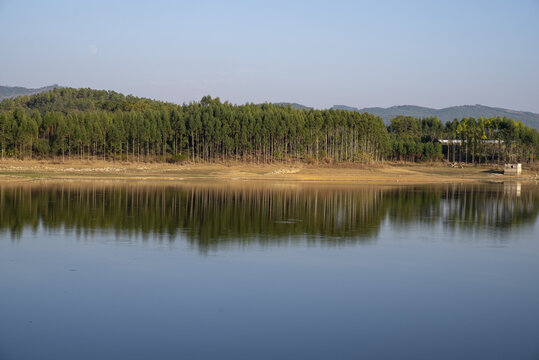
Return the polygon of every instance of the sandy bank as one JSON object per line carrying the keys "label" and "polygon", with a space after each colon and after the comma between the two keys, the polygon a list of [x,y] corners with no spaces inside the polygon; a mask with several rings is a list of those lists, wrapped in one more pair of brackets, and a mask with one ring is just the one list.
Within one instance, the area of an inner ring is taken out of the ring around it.
{"label": "sandy bank", "polygon": [[248,163],[198,164],[135,163],[104,161],[79,161],[71,160],[64,163],[46,160],[6,160],[0,162],[0,182],[32,181],[36,179],[107,180],[180,181],[288,181],[313,182],[336,182],[366,184],[414,184],[518,181],[535,183],[539,178],[537,168],[531,169],[525,167],[521,176],[508,176],[502,174],[502,167],[488,165],[453,168],[440,163],[432,164],[401,164],[391,163],[368,165],[357,165],[353,164],[333,165],[282,164],[260,165]]}

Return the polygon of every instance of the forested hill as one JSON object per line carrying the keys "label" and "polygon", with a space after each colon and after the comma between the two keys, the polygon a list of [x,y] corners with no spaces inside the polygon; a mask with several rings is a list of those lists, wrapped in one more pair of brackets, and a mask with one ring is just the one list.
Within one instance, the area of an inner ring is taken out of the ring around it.
{"label": "forested hill", "polygon": [[[181,105],[124,95],[111,91],[84,89],[60,88],[34,95],[5,99],[0,102],[0,143],[1,157],[26,158],[76,158],[81,160],[96,158],[133,161],[159,161],[182,162],[237,160],[267,163],[279,161],[328,162],[333,163],[393,160],[408,161],[434,161],[443,159],[475,163],[515,160],[532,163],[539,155],[539,132],[509,118],[465,118],[444,123],[434,116],[421,118],[396,116],[387,127],[380,117],[366,112],[339,110],[294,109],[290,104],[254,104],[234,105],[205,95],[200,101]],[[451,139],[456,141],[443,142],[439,139]]]}
{"label": "forested hill", "polygon": [[284,107],[290,106],[291,107],[294,109],[305,110],[309,110],[313,108],[309,107],[308,107],[304,105],[296,103],[281,102],[279,103],[274,103],[274,105],[276,105]]}
{"label": "forested hill", "polygon": [[33,88],[18,87],[4,86],[0,86],[0,100],[7,98],[12,98],[21,96],[37,94],[43,92],[55,89],[61,87],[56,84],[54,85],[32,89]]}
{"label": "forested hill", "polygon": [[24,108],[28,110],[36,110],[43,115],[48,112],[59,112],[65,114],[76,112],[93,112],[97,111],[116,112],[142,111],[151,110],[158,110],[165,108],[177,107],[177,105],[160,101],[137,97],[130,95],[125,95],[113,91],[86,89],[62,88],[57,88],[50,91],[40,93],[30,96],[22,96],[15,98],[6,99],[0,102],[0,111],[5,110],[13,110],[17,108]]}
{"label": "forested hill", "polygon": [[[521,121],[526,125],[534,128],[539,129],[539,114],[528,112],[486,106],[482,105],[466,105],[437,109],[412,105],[406,105],[394,106],[386,108],[376,107],[359,108],[343,105],[335,105],[330,109],[340,110],[366,112],[375,115],[380,116],[388,126],[392,118],[399,116],[409,116],[418,118],[437,117],[443,122],[451,121],[454,119],[471,118],[479,118],[504,117],[511,118],[517,121]],[[58,84],[34,89],[21,87],[0,86],[0,101],[7,98],[14,98],[22,96],[34,95],[52,90],[61,88]],[[294,109],[305,110],[309,110],[313,108],[311,107],[296,103],[280,102],[273,105],[285,107],[289,106]],[[127,96],[127,103],[140,102],[148,102],[148,99],[136,98],[131,96]],[[106,109],[111,109],[111,105],[122,107],[115,100],[113,95],[112,99],[107,99],[109,106],[103,107]],[[63,101],[55,105],[56,109],[60,111],[65,110]],[[102,91],[100,95],[102,98],[104,93],[110,93],[107,91]],[[83,106],[93,106],[95,105],[84,104]],[[90,91],[87,88],[82,91]]]}
{"label": "forested hill", "polygon": [[372,107],[360,109],[341,105],[336,105],[332,108],[342,110],[366,112],[380,116],[386,124],[389,124],[392,118],[400,115],[421,118],[432,117],[436,116],[443,122],[451,121],[455,119],[467,118],[471,117],[476,118],[506,117],[515,119],[517,121],[522,121],[525,125],[539,129],[539,114],[532,113],[500,108],[490,107],[482,105],[470,105],[456,106],[440,109],[436,109],[411,105],[393,106],[388,108]]}

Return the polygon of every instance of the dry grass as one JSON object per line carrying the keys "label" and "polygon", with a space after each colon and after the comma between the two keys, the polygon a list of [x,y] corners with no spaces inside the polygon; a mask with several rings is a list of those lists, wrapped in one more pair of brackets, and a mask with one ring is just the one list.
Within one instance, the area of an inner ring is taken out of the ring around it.
{"label": "dry grass", "polygon": [[534,182],[537,170],[524,167],[523,175],[519,176],[506,176],[499,173],[502,168],[498,166],[466,166],[462,168],[452,168],[443,163],[403,164],[399,163],[355,164],[351,163],[318,165],[298,163],[260,164],[237,162],[211,163],[188,163],[184,164],[121,162],[97,160],[67,160],[63,163],[56,160],[10,160],[0,161],[0,181],[5,182],[40,179],[73,180],[129,180],[152,181],[233,181],[241,180],[264,181],[335,182],[365,184],[414,184],[475,182],[530,181]]}

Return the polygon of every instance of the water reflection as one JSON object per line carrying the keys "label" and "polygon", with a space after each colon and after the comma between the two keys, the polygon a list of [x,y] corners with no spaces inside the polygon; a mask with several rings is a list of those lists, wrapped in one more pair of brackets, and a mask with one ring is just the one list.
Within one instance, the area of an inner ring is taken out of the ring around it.
{"label": "water reflection", "polygon": [[202,249],[229,243],[241,244],[250,242],[265,243],[285,242],[300,238],[315,242],[322,241],[334,243],[366,242],[375,240],[385,220],[395,227],[418,223],[426,226],[440,224],[448,228],[481,230],[486,228],[507,229],[536,222],[539,206],[537,187],[519,187],[518,191],[508,191],[508,185],[459,185],[408,187],[349,186],[274,184],[252,185],[190,185],[94,184],[69,183],[47,185],[0,185],[0,230],[16,239],[28,228],[37,230],[41,224],[45,229],[70,231],[90,235],[98,231],[109,231],[135,237],[164,237],[173,242],[178,234],[183,234],[190,242]]}

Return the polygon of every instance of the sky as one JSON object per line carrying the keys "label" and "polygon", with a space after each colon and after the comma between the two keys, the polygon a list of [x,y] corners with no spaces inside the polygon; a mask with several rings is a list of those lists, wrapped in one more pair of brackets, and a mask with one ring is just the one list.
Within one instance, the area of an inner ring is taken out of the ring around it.
{"label": "sky", "polygon": [[114,90],[122,93],[181,103],[198,100],[205,94],[235,103],[296,102],[317,108],[326,108],[336,104],[363,107],[411,104],[438,108],[466,104],[476,104],[539,112],[539,0],[440,1],[412,0],[346,1],[342,0],[324,1],[261,1],[209,0],[187,1],[100,1],[44,1],[0,0],[0,85],[34,87],[56,84],[64,86]]}

